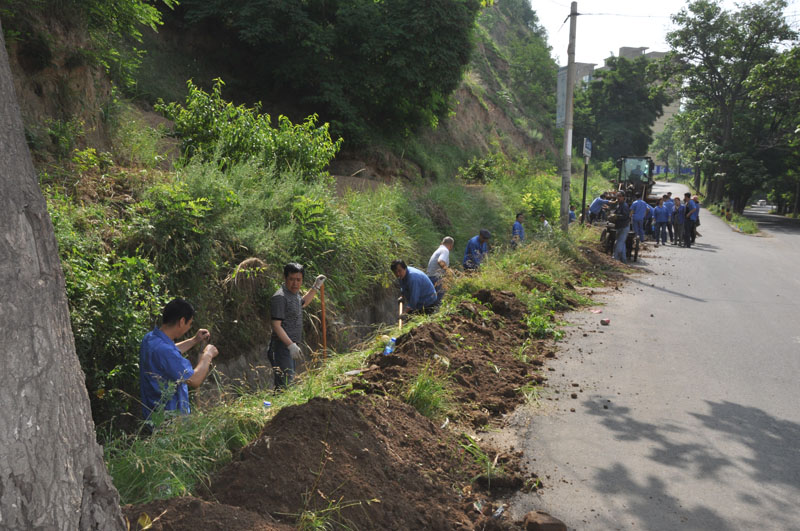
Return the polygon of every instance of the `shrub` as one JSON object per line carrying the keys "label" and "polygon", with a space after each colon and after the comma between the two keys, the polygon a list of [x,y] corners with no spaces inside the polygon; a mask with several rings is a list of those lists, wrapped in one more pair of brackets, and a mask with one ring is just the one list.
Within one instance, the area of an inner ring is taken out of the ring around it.
{"label": "shrub", "polygon": [[272,127],[270,115],[259,114],[260,104],[248,109],[245,105],[236,106],[222,99],[221,91],[224,84],[221,79],[216,79],[211,92],[207,93],[188,80],[188,94],[185,106],[174,102],[167,104],[160,102],[154,107],[174,123],[174,134],[181,139],[183,152],[187,159],[197,156],[204,161],[218,161],[224,168],[252,160],[266,167],[274,165],[279,171],[291,171],[310,179],[315,179],[324,173],[324,169],[339,150],[342,140],[331,141],[328,124],[317,126],[317,115],[310,116],[301,124],[293,124],[286,116],[279,116],[277,129]]}
{"label": "shrub", "polygon": [[119,415],[137,409],[138,399],[138,352],[141,339],[155,322],[155,318],[167,300],[159,276],[151,262],[142,258],[118,256],[113,253],[91,256],[76,251],[68,253],[63,261],[67,293],[70,304],[70,314],[77,353],[85,374],[94,417],[99,420],[112,420]]}

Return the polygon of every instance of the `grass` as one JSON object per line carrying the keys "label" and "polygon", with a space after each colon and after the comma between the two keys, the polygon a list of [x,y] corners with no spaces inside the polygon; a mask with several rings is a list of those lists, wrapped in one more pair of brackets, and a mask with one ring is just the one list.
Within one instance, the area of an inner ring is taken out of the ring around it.
{"label": "grass", "polygon": [[731,213],[731,219],[728,220],[722,208],[717,205],[712,205],[707,209],[738,231],[747,234],[755,234],[759,232],[757,223],[750,219],[736,213]]}
{"label": "grass", "polygon": [[497,465],[495,458],[494,462],[483,449],[479,445],[475,439],[466,434],[462,434],[461,439],[459,443],[462,450],[466,452],[482,470],[480,474],[472,479],[473,481],[482,476],[487,477],[487,486],[491,490],[491,478],[501,476],[504,472],[501,466]]}
{"label": "grass", "polygon": [[404,401],[415,408],[422,415],[432,419],[441,418],[451,408],[451,395],[448,390],[446,377],[436,372],[430,365],[425,365],[411,383],[403,396]]}

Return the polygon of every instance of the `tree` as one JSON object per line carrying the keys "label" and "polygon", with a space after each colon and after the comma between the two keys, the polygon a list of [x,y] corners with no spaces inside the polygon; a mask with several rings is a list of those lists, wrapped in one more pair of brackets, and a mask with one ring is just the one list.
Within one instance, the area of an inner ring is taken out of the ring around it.
{"label": "tree", "polygon": [[0,225],[0,332],[3,338],[4,353],[0,365],[0,401],[3,405],[0,421],[0,513],[3,529],[90,529],[105,530],[124,529],[118,497],[105,468],[101,449],[96,441],[87,392],[73,342],[62,272],[53,230],[25,141],[20,111],[16,100],[4,40],[0,31],[0,113],[4,118],[0,124]]}
{"label": "tree", "polygon": [[[656,135],[653,143],[652,148],[658,158],[665,162],[665,172],[668,179],[670,171],[670,161],[679,159],[678,154],[681,148],[677,134],[678,122],[674,119],[670,119],[666,124],[664,129],[660,133]],[[680,169],[677,164],[673,166],[673,172],[677,173]]]}
{"label": "tree", "polygon": [[182,3],[189,22],[210,22],[217,34],[208,36],[220,42],[232,41],[230,57],[239,64],[232,65],[249,91],[259,99],[272,94],[303,104],[307,111],[316,112],[349,142],[367,141],[370,132],[379,131],[388,136],[405,133],[424,124],[434,124],[450,110],[449,96],[459,84],[470,57],[475,19],[481,6],[479,0],[432,0],[422,3],[415,0],[310,0],[306,2],[286,2],[282,0],[187,0]]}
{"label": "tree", "polygon": [[700,128],[699,149],[705,164],[710,170],[707,176],[709,197],[712,202],[720,201],[726,193],[734,201],[734,208],[741,211],[752,192],[760,186],[769,171],[765,163],[768,159],[766,146],[770,144],[769,109],[751,106],[752,98],[747,81],[752,69],[777,57],[777,44],[797,37],[781,15],[786,6],[785,0],[765,0],[761,3],[745,5],[736,12],[723,10],[717,0],[695,0],[673,17],[673,22],[678,28],[666,36],[672,49],[661,73],[680,83],[682,96],[695,108],[694,115]]}
{"label": "tree", "polygon": [[595,71],[596,78],[582,91],[576,92],[573,142],[576,148],[585,136],[593,140],[593,151],[600,160],[627,155],[645,155],[652,140],[652,127],[658,117],[663,114],[663,107],[669,100],[663,87],[654,83],[645,57],[631,61],[623,58],[609,58],[606,63],[606,67]]}

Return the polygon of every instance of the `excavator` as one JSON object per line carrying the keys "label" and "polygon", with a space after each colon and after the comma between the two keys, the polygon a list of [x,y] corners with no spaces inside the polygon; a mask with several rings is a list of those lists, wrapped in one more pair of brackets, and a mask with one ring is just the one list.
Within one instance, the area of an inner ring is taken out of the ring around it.
{"label": "excavator", "polygon": [[[651,193],[655,181],[653,177],[654,163],[651,157],[629,156],[624,156],[617,159],[616,164],[619,171],[616,181],[617,189],[624,192],[629,203],[641,198],[652,206],[656,205],[659,198]],[[613,223],[608,223],[601,235],[601,242],[610,255],[613,251],[616,235],[616,230]],[[639,240],[635,238],[634,232],[630,230],[626,243],[627,257],[635,262],[638,258],[639,250]]]}

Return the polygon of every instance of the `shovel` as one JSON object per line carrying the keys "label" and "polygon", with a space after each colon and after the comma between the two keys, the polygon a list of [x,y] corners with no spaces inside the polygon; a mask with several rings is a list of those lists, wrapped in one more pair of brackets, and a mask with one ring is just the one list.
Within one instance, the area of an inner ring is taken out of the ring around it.
{"label": "shovel", "polygon": [[322,333],[323,355],[323,360],[326,360],[327,356],[327,345],[326,322],[325,297],[325,287],[324,282],[320,287],[320,292],[321,310],[322,314],[321,317]]}
{"label": "shovel", "polygon": [[399,322],[398,329],[402,329],[403,323],[402,317],[403,313],[403,302],[402,297],[399,301]]}

